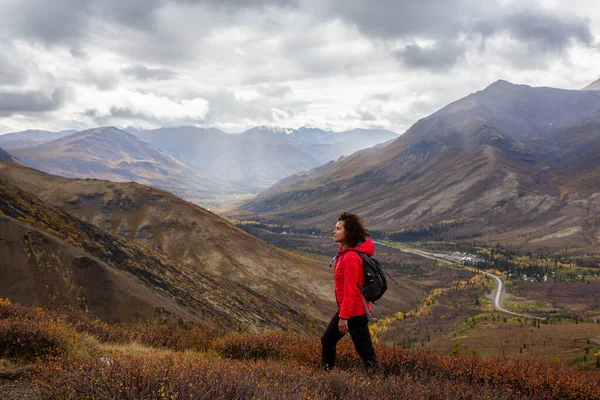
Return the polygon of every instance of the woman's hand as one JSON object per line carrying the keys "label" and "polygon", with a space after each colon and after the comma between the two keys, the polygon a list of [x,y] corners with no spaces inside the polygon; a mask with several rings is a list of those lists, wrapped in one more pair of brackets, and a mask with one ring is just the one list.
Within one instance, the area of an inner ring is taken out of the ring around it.
{"label": "woman's hand", "polygon": [[340,333],[345,334],[348,332],[348,320],[342,319],[340,319],[338,326]]}

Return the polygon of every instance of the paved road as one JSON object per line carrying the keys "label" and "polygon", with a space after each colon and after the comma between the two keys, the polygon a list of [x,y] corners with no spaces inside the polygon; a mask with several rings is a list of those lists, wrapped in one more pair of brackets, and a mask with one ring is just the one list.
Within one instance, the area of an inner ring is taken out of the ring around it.
{"label": "paved road", "polygon": [[[498,310],[505,313],[521,317],[541,320],[545,320],[546,318],[517,313],[507,310],[501,306],[502,300],[505,293],[503,280],[499,276],[471,267],[465,267],[465,269],[470,270],[476,273],[483,273],[493,278],[496,283],[496,288],[492,294],[493,298],[494,307]],[[408,249],[400,247],[393,247],[401,250],[399,251],[415,254],[427,258],[439,261],[448,264],[453,264],[460,263],[460,258],[452,255],[441,253],[435,253],[412,249]],[[374,242],[385,246],[389,246],[391,245],[378,242]]]}
{"label": "paved road", "polygon": [[496,282],[496,288],[492,295],[493,295],[494,307],[498,310],[502,312],[521,317],[541,320],[545,320],[547,318],[541,317],[533,316],[525,314],[517,313],[504,309],[501,305],[503,297],[505,293],[503,280],[498,276],[475,268],[465,267],[467,269],[471,270],[476,273],[483,273],[493,278]]}

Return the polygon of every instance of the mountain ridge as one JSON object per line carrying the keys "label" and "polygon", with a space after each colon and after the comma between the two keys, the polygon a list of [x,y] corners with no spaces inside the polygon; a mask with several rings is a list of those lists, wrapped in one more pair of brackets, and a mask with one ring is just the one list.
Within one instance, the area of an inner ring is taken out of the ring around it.
{"label": "mountain ridge", "polygon": [[140,140],[135,136],[114,127],[101,127],[74,133],[34,147],[12,150],[15,155],[28,166],[51,173],[74,178],[96,178],[117,181],[135,181],[156,186],[193,200],[211,197],[219,193],[239,192],[244,189],[232,183],[203,176],[172,156]]}
{"label": "mountain ridge", "polygon": [[0,148],[0,160],[16,163],[19,161],[14,158],[7,152],[4,149]]}
{"label": "mountain ridge", "polygon": [[[529,230],[540,231],[537,238],[534,233],[530,240],[542,237],[542,231],[559,229],[552,221],[562,214],[572,215],[571,224],[574,234],[567,240],[594,246],[600,236],[600,227],[593,226],[586,231],[581,227],[600,210],[592,197],[586,200],[585,212],[574,211],[576,190],[568,189],[576,181],[591,183],[591,178],[580,179],[582,168],[572,168],[566,176],[560,175],[561,165],[559,159],[568,153],[570,159],[585,163],[591,170],[585,173],[595,177],[600,165],[593,162],[593,152],[589,150],[595,134],[590,130],[600,111],[600,93],[514,85],[505,81],[497,81],[483,90],[460,99],[418,121],[401,136],[384,148],[363,150],[339,160],[321,172],[311,171],[303,175],[305,179],[283,180],[232,213],[241,218],[257,217],[276,223],[286,221],[292,225],[321,227],[321,221],[333,218],[342,210],[354,210],[363,214],[373,229],[391,231],[403,229],[419,229],[445,221],[445,228],[449,238],[478,237],[489,240],[500,238],[515,241],[525,229],[518,227],[531,225]],[[564,134],[579,128],[584,130],[576,136]],[[599,185],[593,184],[587,194],[591,195]],[[559,243],[553,239],[545,242],[550,245]],[[543,229],[542,221],[551,225]],[[576,140],[581,142],[576,146],[570,144]]]}
{"label": "mountain ridge", "polygon": [[583,88],[582,90],[600,90],[600,79],[599,79],[594,82]]}
{"label": "mountain ridge", "polygon": [[8,133],[0,135],[0,147],[10,150],[13,149],[27,147],[32,147],[69,135],[76,132],[75,130],[67,130],[56,132],[30,129],[24,131]]}
{"label": "mountain ridge", "polygon": [[[132,180],[171,190],[177,194],[193,200],[204,198],[204,203],[213,204],[207,198],[214,195],[257,193],[268,188],[278,180],[298,172],[308,170],[352,153],[360,149],[386,143],[398,136],[395,132],[378,129],[357,129],[341,132],[326,131],[318,128],[304,128],[294,129],[257,126],[239,134],[229,134],[214,128],[185,127],[150,130],[131,129],[127,132],[113,127],[99,127],[69,134],[44,131],[28,131],[5,134],[7,144],[15,146],[15,150],[31,167],[70,177],[88,177],[121,181]],[[185,171],[187,183],[168,186],[159,182],[174,170]],[[115,145],[124,156],[122,160],[115,160]],[[137,139],[157,150],[152,152],[139,143],[133,144]],[[193,189],[187,192],[184,186]]]}

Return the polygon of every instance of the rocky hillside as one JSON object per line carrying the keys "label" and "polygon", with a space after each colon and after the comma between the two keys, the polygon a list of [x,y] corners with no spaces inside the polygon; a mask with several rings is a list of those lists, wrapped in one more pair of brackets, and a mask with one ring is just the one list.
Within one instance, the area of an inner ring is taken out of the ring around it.
{"label": "rocky hillside", "polygon": [[0,270],[3,277],[0,283],[0,296],[24,304],[62,308],[84,311],[107,320],[128,321],[163,314],[186,319],[198,318],[215,326],[248,330],[271,327],[276,327],[301,331],[313,327],[316,320],[290,306],[229,279],[210,274],[191,264],[172,260],[162,253],[145,246],[133,243],[104,231],[44,202],[4,180],[0,180]]}
{"label": "rocky hillside", "polygon": [[514,243],[536,246],[564,246],[568,244],[594,248],[600,239],[600,226],[595,226],[600,210],[600,191],[598,187],[598,118],[600,107],[600,93],[593,91],[571,91],[548,88],[535,88],[498,81],[482,91],[470,95],[417,122],[406,133],[385,148],[364,150],[328,166],[321,171],[286,179],[241,208],[238,214],[304,226],[323,226],[342,210],[354,210],[364,214],[373,229],[391,231],[410,230],[425,236],[432,234],[449,239],[505,240]]}

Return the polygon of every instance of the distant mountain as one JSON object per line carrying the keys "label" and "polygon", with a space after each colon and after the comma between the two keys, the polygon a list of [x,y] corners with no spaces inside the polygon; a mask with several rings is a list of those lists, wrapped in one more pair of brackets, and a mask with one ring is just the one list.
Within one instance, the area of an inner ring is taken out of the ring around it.
{"label": "distant mountain", "polygon": [[76,132],[75,130],[67,130],[58,132],[54,132],[41,130],[28,130],[20,132],[10,133],[0,135],[0,147],[8,150],[22,148],[32,147],[58,139]]}
{"label": "distant mountain", "polygon": [[318,129],[302,128],[298,130],[262,127],[253,128],[241,134],[228,134],[216,129],[207,129],[192,127],[166,128],[136,133],[137,137],[183,161],[202,174],[250,186],[256,192],[264,190],[280,179],[301,171],[305,171],[361,149],[373,146],[396,138],[397,134],[389,131],[360,129],[337,133]]}
{"label": "distant mountain", "polygon": [[364,214],[373,230],[435,232],[448,239],[504,240],[538,246],[563,246],[568,243],[594,247],[600,239],[600,201],[600,161],[598,157],[600,130],[600,91],[572,91],[549,88],[535,88],[498,81],[487,88],[448,105],[434,114],[415,123],[408,131],[386,147],[363,150],[336,162],[319,171],[313,171],[285,179],[241,207],[238,214],[296,225],[323,227],[343,210],[353,210]]}
{"label": "distant mountain", "polygon": [[598,79],[598,80],[594,82],[582,89],[583,90],[600,90],[600,79]]}
{"label": "distant mountain", "polygon": [[581,195],[587,198],[594,198],[600,194],[600,109],[590,117],[578,123],[564,127],[553,132],[552,139],[555,150],[554,154],[555,158],[551,164],[551,168],[544,171],[545,179],[553,179],[553,183],[558,187],[563,197],[569,194],[576,195]]}
{"label": "distant mountain", "polygon": [[35,147],[13,150],[13,154],[28,166],[50,173],[72,178],[93,178],[117,181],[134,181],[164,189],[193,201],[200,201],[220,193],[239,192],[245,190],[238,185],[223,180],[203,176],[180,161],[142,141],[130,134],[113,127],[103,127],[75,133]]}

